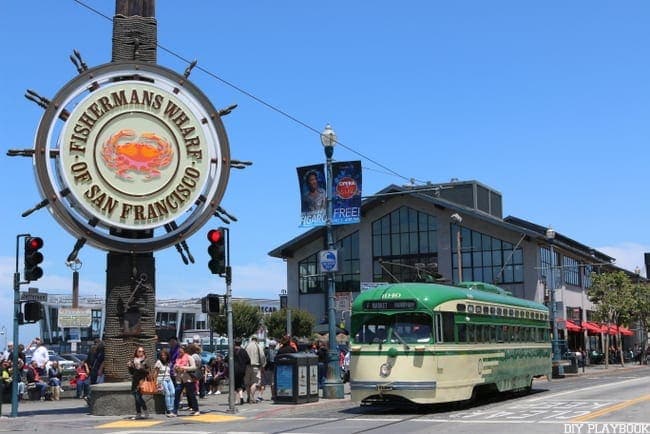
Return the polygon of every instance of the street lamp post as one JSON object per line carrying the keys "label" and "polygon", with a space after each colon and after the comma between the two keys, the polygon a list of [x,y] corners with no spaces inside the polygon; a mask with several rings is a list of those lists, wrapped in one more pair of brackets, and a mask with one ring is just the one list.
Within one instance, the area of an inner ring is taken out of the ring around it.
{"label": "street lamp post", "polygon": [[[327,300],[328,316],[329,342],[327,377],[323,385],[323,399],[340,399],[344,398],[343,384],[340,377],[340,369],[338,361],[338,354],[336,338],[335,286],[334,271],[327,272],[327,286],[328,296]],[[331,126],[327,124],[324,130],[321,134],[321,142],[324,148],[326,159],[326,196],[327,200],[326,219],[327,244],[329,250],[334,250],[334,245],[332,227],[333,198],[332,185],[333,181],[332,176],[332,157],[337,138]]]}
{"label": "street lamp post", "polygon": [[546,229],[546,237],[549,242],[551,259],[550,286],[550,301],[551,305],[550,314],[550,318],[552,326],[552,355],[553,365],[557,365],[557,376],[560,377],[564,376],[563,366],[560,362],[561,358],[558,336],[557,315],[556,297],[555,278],[555,267],[556,269],[554,246],[555,231],[551,228]]}

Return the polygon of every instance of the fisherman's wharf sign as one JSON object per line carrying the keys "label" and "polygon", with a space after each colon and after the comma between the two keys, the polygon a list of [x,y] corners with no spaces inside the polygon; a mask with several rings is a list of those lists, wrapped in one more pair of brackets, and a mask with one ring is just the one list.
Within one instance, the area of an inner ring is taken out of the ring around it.
{"label": "fisherman's wharf sign", "polygon": [[[227,138],[218,113],[206,97],[184,77],[157,65],[126,63],[112,63],[86,71],[65,86],[48,107],[39,127],[35,157],[36,172],[41,191],[55,217],[70,231],[96,245],[110,250],[129,251],[153,251],[179,242],[197,230],[218,208],[227,183],[230,160]],[[153,231],[153,238],[135,240],[119,235],[125,231]]]}
{"label": "fisherman's wharf sign", "polygon": [[93,215],[106,223],[131,229],[148,229],[170,222],[193,205],[205,184],[210,164],[208,142],[201,128],[201,120],[176,96],[144,83],[118,83],[100,88],[86,97],[67,121],[61,136],[61,164],[63,176],[88,214]]}

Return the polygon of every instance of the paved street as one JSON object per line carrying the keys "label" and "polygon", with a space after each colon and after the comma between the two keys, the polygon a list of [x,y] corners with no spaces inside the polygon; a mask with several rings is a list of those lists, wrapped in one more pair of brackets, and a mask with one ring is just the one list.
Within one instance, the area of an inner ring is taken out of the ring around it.
{"label": "paved street", "polygon": [[[545,378],[535,381],[533,394],[521,397],[500,398],[467,408],[435,407],[416,410],[369,408],[361,407],[350,401],[348,384],[345,399],[327,400],[302,404],[275,404],[269,400],[269,391],[265,395],[266,400],[256,404],[236,405],[237,413],[228,413],[227,395],[210,395],[200,401],[201,416],[186,416],[188,411],[181,411],[179,418],[171,419],[161,415],[153,415],[149,420],[131,421],[125,416],[90,416],[84,400],[69,398],[58,401],[21,401],[18,418],[3,418],[0,422],[0,432],[32,431],[75,432],[97,432],[98,429],[113,433],[158,432],[183,433],[233,432],[255,432],[348,433],[364,431],[381,432],[430,432],[434,425],[437,432],[477,432],[478,428],[486,433],[497,432],[505,426],[524,423],[529,433],[556,433],[569,432],[583,422],[596,422],[602,420],[639,422],[650,421],[646,416],[650,410],[650,395],[647,395],[650,367],[643,365],[610,366],[607,370],[601,365],[586,368],[584,373],[574,374],[548,382]],[[3,404],[3,415],[10,414],[11,405]],[[618,389],[608,390],[610,382]],[[519,424],[515,432],[523,428]]]}

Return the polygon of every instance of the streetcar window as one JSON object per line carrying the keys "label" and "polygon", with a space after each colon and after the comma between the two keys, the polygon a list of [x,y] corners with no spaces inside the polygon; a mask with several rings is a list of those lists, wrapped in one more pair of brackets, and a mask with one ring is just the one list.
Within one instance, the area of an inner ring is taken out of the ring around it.
{"label": "streetcar window", "polygon": [[502,307],[501,309],[500,307],[496,309],[497,315],[500,316],[502,315]]}
{"label": "streetcar window", "polygon": [[496,329],[496,338],[497,342],[504,342],[504,335],[503,330],[501,326],[497,326]]}
{"label": "streetcar window", "polygon": [[387,316],[383,315],[372,315],[366,319],[355,334],[355,342],[368,344],[375,343],[381,343],[385,342],[387,331],[388,323],[391,319]]}
{"label": "streetcar window", "polygon": [[391,323],[388,330],[388,340],[392,343],[430,343],[432,336],[432,319],[429,315],[416,313],[410,313],[406,314],[400,314],[391,316]]}
{"label": "streetcar window", "polygon": [[468,305],[467,310],[469,313],[473,313],[474,311],[474,305]]}
{"label": "streetcar window", "polygon": [[464,304],[460,304],[459,302],[456,307],[458,312],[465,312],[466,310],[466,305]]}
{"label": "streetcar window", "polygon": [[514,315],[514,311],[513,309],[509,309],[508,314],[508,316],[513,317]]}
{"label": "streetcar window", "polygon": [[452,312],[444,312],[442,315],[442,336],[444,342],[454,342],[454,324],[455,326],[454,316]]}
{"label": "streetcar window", "polygon": [[475,311],[477,314],[481,314],[482,312],[482,307],[480,306],[476,306]]}
{"label": "streetcar window", "polygon": [[505,342],[509,342],[511,337],[510,335],[510,331],[507,325],[503,325],[502,327],[503,337],[503,341]]}
{"label": "streetcar window", "polygon": [[491,315],[495,315],[496,313],[496,308],[494,307],[490,307],[490,313]]}
{"label": "streetcar window", "polygon": [[490,325],[489,328],[490,336],[489,341],[494,343],[497,340],[496,335],[496,326],[494,325]]}
{"label": "streetcar window", "polygon": [[467,342],[467,325],[465,324],[459,324],[458,327],[458,341],[459,343],[463,343]]}
{"label": "streetcar window", "polygon": [[471,343],[472,343],[476,342],[476,338],[475,327],[473,324],[468,324],[467,327],[467,341]]}

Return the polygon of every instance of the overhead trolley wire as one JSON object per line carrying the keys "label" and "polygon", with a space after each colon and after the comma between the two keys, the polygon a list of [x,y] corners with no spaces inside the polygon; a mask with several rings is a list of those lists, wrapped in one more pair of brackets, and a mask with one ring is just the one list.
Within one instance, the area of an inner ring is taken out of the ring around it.
{"label": "overhead trolley wire", "polygon": [[[321,132],[317,129],[279,108],[267,102],[261,98],[225,79],[221,77],[209,70],[196,64],[195,68],[218,81],[257,102],[267,108],[275,112],[301,126],[315,133],[320,137]],[[342,147],[363,159],[364,159],[385,170],[391,174],[412,183],[417,182],[423,184],[427,184],[427,182],[411,177],[407,177],[401,174],[377,161],[341,142],[337,138],[336,143]],[[73,0],[74,2],[100,16],[112,22],[113,18],[92,7],[80,0]],[[192,64],[192,61],[177,53],[157,43],[158,48],[172,56],[188,64]]]}

